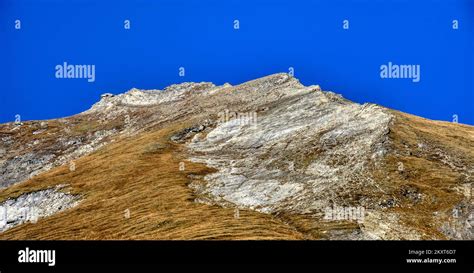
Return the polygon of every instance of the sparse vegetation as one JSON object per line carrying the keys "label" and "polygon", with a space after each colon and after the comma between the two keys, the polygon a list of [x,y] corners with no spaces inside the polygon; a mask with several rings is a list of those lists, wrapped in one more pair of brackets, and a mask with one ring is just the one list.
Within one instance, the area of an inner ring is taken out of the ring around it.
{"label": "sparse vegetation", "polygon": [[[472,238],[472,230],[463,226],[472,212],[472,192],[474,172],[474,127],[466,125],[433,121],[372,105],[356,105],[337,96],[300,85],[295,79],[282,73],[232,87],[217,87],[205,83],[176,85],[170,91],[148,92],[144,101],[139,90],[109,98],[96,104],[90,111],[64,119],[26,122],[20,127],[10,124],[0,124],[1,149],[0,184],[9,186],[0,190],[0,202],[28,193],[64,185],[63,191],[79,195],[82,201],[76,206],[32,223],[21,224],[0,234],[0,239],[230,239],[244,240],[263,239],[363,239],[370,238],[395,239],[441,239]],[[259,115],[268,127],[252,128],[229,126],[223,129],[213,122],[226,107],[247,113],[266,107]],[[344,220],[324,221],[320,206],[363,206],[367,213],[367,222],[357,222]],[[203,179],[208,174],[224,174],[222,180]],[[326,97],[323,104],[314,105],[314,101]],[[42,171],[43,160],[52,167]],[[205,190],[212,183],[217,193]],[[40,174],[31,178],[31,174],[39,170]],[[181,99],[175,101],[175,91]],[[223,192],[232,198],[222,198]],[[232,138],[235,131],[240,138]],[[240,207],[236,218],[235,207]],[[69,165],[74,159],[74,169]],[[212,157],[214,164],[207,164]]]}
{"label": "sparse vegetation", "polygon": [[[202,165],[186,161],[185,171],[179,171],[179,162],[184,161],[182,146],[169,142],[169,133],[177,131],[178,125],[174,125],[154,132],[143,134],[133,139],[124,138],[91,155],[76,160],[77,170],[72,172],[65,166],[60,167],[0,192],[0,200],[10,197],[60,184],[68,184],[67,190],[83,196],[83,200],[77,207],[40,220],[36,224],[28,223],[0,234],[0,239],[242,239],[303,239],[303,235],[281,220],[272,216],[253,211],[241,210],[239,219],[234,219],[234,209],[195,203],[193,191],[187,186],[189,174],[204,174],[212,171]],[[125,218],[125,212],[128,208],[131,217]]]}

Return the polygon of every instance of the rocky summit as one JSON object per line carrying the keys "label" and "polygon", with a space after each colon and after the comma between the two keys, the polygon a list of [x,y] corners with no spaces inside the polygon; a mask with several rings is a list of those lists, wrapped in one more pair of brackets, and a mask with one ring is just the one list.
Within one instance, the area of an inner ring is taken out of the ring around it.
{"label": "rocky summit", "polygon": [[50,120],[0,124],[0,239],[199,239],[374,240],[473,239],[474,126],[430,120],[369,103],[361,104],[352,102],[335,93],[323,90],[317,85],[305,86],[289,74],[275,74],[234,86],[227,84],[219,86],[207,82],[175,84],[162,90],[142,90],[134,88],[123,94],[106,93],[89,110],[70,117]]}

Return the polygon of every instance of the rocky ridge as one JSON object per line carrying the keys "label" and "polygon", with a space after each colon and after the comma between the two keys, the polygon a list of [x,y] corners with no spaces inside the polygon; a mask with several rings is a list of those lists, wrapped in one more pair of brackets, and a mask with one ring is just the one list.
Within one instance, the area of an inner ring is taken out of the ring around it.
{"label": "rocky ridge", "polygon": [[[182,83],[160,90],[145,90],[133,89],[123,94],[105,96],[89,110],[71,117],[41,122],[33,121],[19,125],[12,123],[0,125],[0,186],[7,188],[64,165],[73,166],[74,160],[97,152],[111,143],[131,137],[138,137],[175,124],[188,124],[171,134],[169,142],[185,147],[183,156],[191,162],[203,164],[215,171],[209,174],[189,176],[189,186],[196,194],[195,202],[271,214],[287,222],[296,222],[301,216],[314,227],[305,232],[311,235],[314,230],[330,239],[473,239],[472,221],[473,215],[472,190],[474,170],[474,131],[471,126],[430,121],[372,104],[360,104],[349,101],[335,93],[321,90],[319,86],[304,86],[296,79],[286,74],[276,74],[234,86],[227,84],[220,86],[209,83]],[[63,206],[70,208],[78,204],[68,201]],[[325,227],[334,224],[337,228]],[[339,228],[348,224],[350,228]]]}

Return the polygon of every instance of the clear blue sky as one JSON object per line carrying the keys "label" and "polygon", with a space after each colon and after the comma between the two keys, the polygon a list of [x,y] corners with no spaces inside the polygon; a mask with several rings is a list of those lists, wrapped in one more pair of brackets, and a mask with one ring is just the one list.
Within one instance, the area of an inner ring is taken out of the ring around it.
{"label": "clear blue sky", "polygon": [[[474,1],[464,0],[370,0],[285,1],[279,0],[216,1],[204,0],[197,1],[173,0],[164,1],[20,0],[0,0],[0,122],[14,121],[16,113],[24,120],[48,119],[71,115],[85,110],[98,100],[101,92],[122,93],[133,87],[145,89],[160,89],[170,84],[186,81],[211,81],[217,84],[228,82],[235,84],[277,72],[287,72],[289,67],[294,67],[296,76],[305,84],[319,84],[325,90],[331,90],[357,102],[370,102],[433,119],[451,121],[454,114],[458,114],[460,123],[474,124]],[[380,79],[380,66],[389,62],[396,64],[412,64],[421,66],[421,81],[415,84],[409,79]],[[84,79],[56,79],[55,66],[66,61],[71,64],[95,64],[96,81],[91,84]],[[178,77],[178,67],[185,67],[186,77]],[[459,21],[459,29],[453,30],[451,22],[455,19]],[[127,18],[131,24],[130,30],[124,29],[124,22]],[[240,29],[234,30],[234,20],[240,20]],[[349,19],[349,29],[343,30],[343,22]],[[21,20],[21,29],[15,29],[15,20]]]}

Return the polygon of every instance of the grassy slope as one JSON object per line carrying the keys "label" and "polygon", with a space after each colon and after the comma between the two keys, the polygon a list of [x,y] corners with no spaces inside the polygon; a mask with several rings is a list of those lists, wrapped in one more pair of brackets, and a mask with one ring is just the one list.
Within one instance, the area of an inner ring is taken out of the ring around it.
{"label": "grassy slope", "polygon": [[[168,142],[169,135],[191,125],[191,121],[184,123],[168,124],[165,128],[150,130],[132,138],[120,139],[92,154],[75,161],[76,170],[72,172],[65,166],[56,168],[25,182],[17,184],[0,192],[0,201],[23,193],[46,188],[59,184],[69,184],[68,190],[84,196],[79,206],[44,219],[40,219],[36,224],[24,224],[0,234],[0,239],[312,239],[323,238],[326,230],[352,230],[358,226],[349,222],[320,222],[304,215],[282,215],[274,216],[246,210],[240,210],[240,219],[234,219],[234,209],[195,203],[192,190],[187,186],[189,174],[205,174],[212,171],[203,165],[186,161],[186,154],[183,146]],[[426,234],[426,238],[443,238],[433,217],[434,211],[449,212],[461,199],[460,193],[453,189],[467,180],[435,158],[417,152],[417,145],[421,142],[445,148],[454,153],[463,155],[462,166],[474,166],[474,127],[428,120],[394,111],[396,122],[391,128],[390,137],[393,149],[400,154],[387,157],[382,169],[375,169],[372,174],[379,186],[385,190],[388,196],[371,196],[380,194],[361,189],[361,194],[378,198],[393,198],[401,206],[388,209],[398,213],[406,224]],[[405,188],[414,189],[425,196],[418,203],[403,195]],[[180,161],[185,161],[185,171],[178,171]],[[399,162],[403,162],[405,170],[401,172],[397,171]],[[124,217],[127,208],[130,212],[130,218]]]}
{"label": "grassy slope", "polygon": [[[389,194],[384,198],[391,198],[399,205],[388,210],[400,214],[402,222],[424,234],[424,239],[447,239],[440,231],[441,222],[447,221],[452,222],[452,209],[466,198],[457,189],[462,186],[470,183],[472,188],[473,178],[466,177],[457,172],[443,162],[443,158],[437,155],[438,151],[449,156],[460,158],[459,167],[473,168],[474,164],[474,127],[465,125],[446,122],[434,121],[396,111],[392,111],[397,120],[391,128],[390,138],[392,143],[392,149],[397,151],[398,155],[391,155],[387,157],[383,171],[375,170],[373,175],[380,180],[390,182],[380,185]],[[407,195],[407,191],[421,194],[421,199],[414,199]],[[423,143],[429,147],[423,150],[419,148],[418,143]],[[403,171],[397,170],[401,161],[403,165]],[[445,215],[438,218],[433,216],[438,213]],[[384,179],[389,172],[389,179]]]}
{"label": "grassy slope", "polygon": [[[200,164],[185,161],[185,171],[179,171],[179,162],[184,161],[182,147],[168,142],[169,134],[184,127],[183,123],[164,129],[148,132],[133,138],[119,140],[90,155],[75,161],[76,170],[72,172],[65,166],[59,167],[25,182],[15,185],[0,193],[0,200],[27,192],[60,184],[69,184],[66,190],[83,195],[84,199],[77,207],[40,220],[35,224],[28,223],[9,230],[0,235],[0,239],[300,239],[304,237],[293,228],[272,216],[252,211],[241,210],[239,219],[234,218],[234,209],[195,203],[192,190],[187,186],[188,180],[186,176],[190,174],[203,174],[213,171]],[[130,218],[124,217],[127,208],[130,212]]]}

